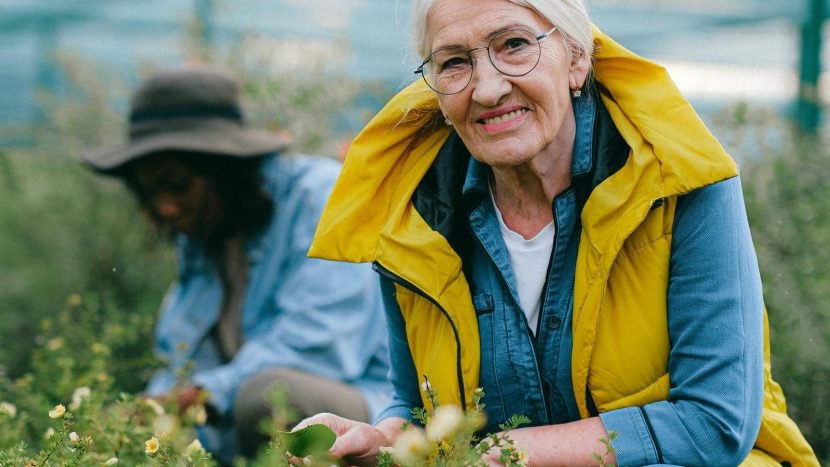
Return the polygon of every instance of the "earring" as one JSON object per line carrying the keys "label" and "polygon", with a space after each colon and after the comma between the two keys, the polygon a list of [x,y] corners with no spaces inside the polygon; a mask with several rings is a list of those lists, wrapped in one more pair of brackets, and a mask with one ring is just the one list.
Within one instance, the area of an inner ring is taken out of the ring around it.
{"label": "earring", "polygon": [[577,98],[581,96],[582,92],[581,89],[572,89],[571,92],[573,98]]}
{"label": "earring", "polygon": [[453,123],[449,118],[445,117],[444,121],[447,126],[452,126],[453,124]]}

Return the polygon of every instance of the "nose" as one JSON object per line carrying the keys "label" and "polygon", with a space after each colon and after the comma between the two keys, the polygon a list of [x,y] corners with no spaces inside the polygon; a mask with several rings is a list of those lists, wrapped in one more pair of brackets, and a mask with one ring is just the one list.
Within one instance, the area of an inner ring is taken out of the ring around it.
{"label": "nose", "polygon": [[166,195],[159,195],[154,200],[154,207],[157,213],[163,220],[168,221],[173,220],[180,216],[182,212],[182,206],[173,198]]}
{"label": "nose", "polygon": [[508,80],[506,76],[496,69],[485,52],[483,55],[476,60],[472,71],[473,75],[470,85],[473,89],[472,96],[473,101],[485,107],[492,107],[498,105],[512,91],[512,83]]}

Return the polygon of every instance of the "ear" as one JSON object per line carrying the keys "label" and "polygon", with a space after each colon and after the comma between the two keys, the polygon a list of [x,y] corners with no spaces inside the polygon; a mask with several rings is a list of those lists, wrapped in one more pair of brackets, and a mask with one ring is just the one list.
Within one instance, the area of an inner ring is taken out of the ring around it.
{"label": "ear", "polygon": [[569,83],[570,89],[582,89],[590,69],[591,59],[589,55],[582,52],[580,55],[574,57],[571,62],[569,70]]}

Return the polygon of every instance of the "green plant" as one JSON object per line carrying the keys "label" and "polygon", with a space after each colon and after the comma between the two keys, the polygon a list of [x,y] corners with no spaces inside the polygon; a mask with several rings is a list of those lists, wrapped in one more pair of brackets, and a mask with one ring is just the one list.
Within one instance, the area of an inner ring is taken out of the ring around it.
{"label": "green plant", "polygon": [[719,117],[717,127],[728,149],[740,162],[747,210],[764,286],[764,296],[769,318],[773,378],[783,386],[789,412],[823,463],[830,460],[830,423],[824,414],[830,409],[830,389],[825,383],[830,377],[830,362],[827,358],[830,342],[830,257],[827,247],[830,237],[830,155],[825,134],[811,135],[800,134],[785,120],[768,110],[740,103],[726,109]]}
{"label": "green plant", "polygon": [[[121,372],[152,369],[157,364],[147,352],[138,351],[133,331],[143,326],[137,320],[121,322],[113,318],[114,308],[93,297],[86,299],[72,294],[63,309],[41,324],[33,354],[31,371],[14,380],[0,373],[0,466],[39,466],[143,465],[152,466],[213,466],[218,465],[196,439],[196,429],[207,420],[205,407],[199,404],[179,414],[174,398],[159,400],[138,396],[123,390],[119,380],[125,378]],[[284,431],[288,420],[293,418],[285,393],[276,389],[269,398],[275,408],[269,430],[273,440],[254,460],[240,459],[234,465],[241,467],[289,465]],[[129,346],[140,361],[130,363],[121,356]],[[306,438],[310,450],[325,445]],[[311,433],[315,439],[320,433]]]}
{"label": "green plant", "polygon": [[421,465],[450,466],[483,466],[488,465],[481,458],[486,454],[495,450],[501,463],[508,466],[516,466],[527,465],[527,454],[512,442],[509,436],[509,431],[531,422],[526,416],[514,415],[507,421],[499,426],[502,431],[498,433],[491,433],[479,439],[478,432],[484,425],[485,419],[482,400],[484,394],[481,387],[474,392],[472,408],[464,412],[456,405],[441,405],[434,389],[425,377],[422,390],[433,408],[432,410],[420,407],[412,409],[413,417],[420,425],[405,423],[403,432],[398,438],[393,448],[383,449],[378,458],[379,466],[398,466],[402,467]]}

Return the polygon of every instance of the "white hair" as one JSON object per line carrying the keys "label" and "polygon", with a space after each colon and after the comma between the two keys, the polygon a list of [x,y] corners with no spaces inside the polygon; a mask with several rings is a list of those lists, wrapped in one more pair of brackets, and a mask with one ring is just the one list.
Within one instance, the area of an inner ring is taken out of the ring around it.
{"label": "white hair", "polygon": [[[594,50],[591,24],[584,0],[505,0],[533,11],[557,27],[574,58],[584,54],[590,57]],[[414,49],[420,57],[424,58],[431,53],[432,38],[428,34],[427,22],[429,11],[434,4],[436,0],[415,0],[412,12]]]}

